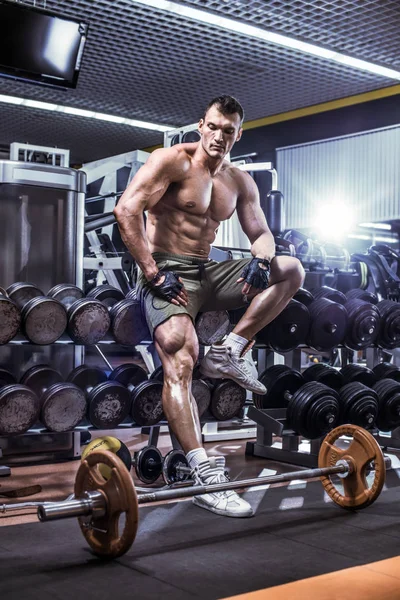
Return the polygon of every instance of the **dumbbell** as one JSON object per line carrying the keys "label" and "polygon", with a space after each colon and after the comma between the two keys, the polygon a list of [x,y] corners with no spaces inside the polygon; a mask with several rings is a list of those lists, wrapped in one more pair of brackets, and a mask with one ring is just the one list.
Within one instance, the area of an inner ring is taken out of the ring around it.
{"label": "dumbbell", "polygon": [[380,329],[379,334],[376,339],[376,344],[383,349],[394,349],[400,345],[400,303],[389,300],[384,300],[378,301],[378,297],[373,293],[366,290],[354,289],[346,293],[347,298],[358,298],[368,302],[375,306],[380,318]]}
{"label": "dumbbell", "polygon": [[356,364],[350,364],[344,367],[339,371],[327,365],[319,364],[310,367],[303,372],[303,376],[306,380],[310,381],[314,379],[323,382],[327,385],[331,385],[339,394],[341,412],[340,415],[340,423],[345,424],[350,423],[367,429],[375,426],[379,410],[379,398],[376,392],[372,387],[377,380],[371,370]]}
{"label": "dumbbell", "polygon": [[319,351],[328,351],[342,343],[346,334],[347,324],[348,319],[347,312],[343,305],[328,298],[319,293],[317,298],[310,292],[303,289],[298,291],[293,300],[297,300],[307,306],[310,316],[310,325],[306,341],[307,345]]}
{"label": "dumbbell", "polygon": [[306,382],[300,373],[284,365],[275,365],[264,370],[259,379],[267,387],[267,394],[263,395],[253,394],[255,406],[260,409],[277,408],[286,408],[286,419],[287,425],[300,435],[309,439],[319,438],[335,427],[339,423],[340,407],[338,393],[325,385],[315,381]]}
{"label": "dumbbell", "polygon": [[107,307],[101,302],[93,298],[84,298],[83,291],[73,284],[64,283],[53,287],[48,293],[48,297],[57,299],[67,308],[68,324],[67,330],[70,337],[76,344],[87,345],[97,344],[100,340],[104,338],[110,327],[110,318]]}
{"label": "dumbbell", "polygon": [[381,320],[381,328],[377,343],[382,349],[393,349],[400,346],[400,303],[389,300],[383,300],[377,303],[376,307],[379,312]]}
{"label": "dumbbell", "polygon": [[381,325],[381,320],[379,312],[376,306],[370,301],[373,295],[360,290],[356,292],[345,294],[333,288],[324,286],[313,292],[315,298],[327,298],[344,306],[347,312],[348,320],[345,335],[343,340],[343,344],[350,349],[359,350],[372,346],[378,337]]}
{"label": "dumbbell", "polygon": [[85,416],[87,405],[85,395],[81,389],[72,383],[65,382],[61,374],[57,371],[47,365],[38,365],[32,367],[25,372],[20,381],[21,384],[33,390],[40,400],[40,421],[49,431],[56,432],[63,432],[71,430],[79,424]]}
{"label": "dumbbell", "polygon": [[108,381],[107,375],[99,368],[82,365],[72,370],[68,377],[67,381],[74,384],[79,388],[85,392],[87,400],[87,417],[94,427],[101,429],[112,429],[116,427],[126,419],[130,411],[131,400],[129,390],[123,385],[116,381]]}
{"label": "dumbbell", "polygon": [[17,305],[7,297],[6,291],[2,288],[0,288],[0,345],[6,344],[13,339],[20,329],[21,321],[21,316],[20,311]]}
{"label": "dumbbell", "polygon": [[122,291],[110,285],[105,284],[92,289],[87,295],[87,298],[93,298],[99,300],[108,308],[111,322],[111,332],[116,342],[122,345],[135,346],[146,340],[150,340],[150,336],[146,322],[142,312],[141,304],[136,297],[136,290],[131,290],[125,297]]}
{"label": "dumbbell", "polygon": [[306,343],[310,327],[310,314],[307,306],[296,299],[292,299],[275,319],[256,334],[257,343],[265,344],[275,351],[280,353],[288,352],[296,348],[300,345]]}
{"label": "dumbbell", "polygon": [[34,425],[38,421],[40,412],[40,401],[35,392],[23,385],[16,383],[16,378],[8,371],[4,369],[0,369],[0,436],[6,436],[19,435],[24,433]]}
{"label": "dumbbell", "polygon": [[201,313],[197,316],[195,323],[195,328],[199,343],[205,346],[210,346],[215,343],[221,341],[225,336],[229,334],[231,327],[230,317],[228,311],[224,310],[218,311],[209,311]]}
{"label": "dumbbell", "polygon": [[372,370],[378,380],[385,379],[392,379],[400,383],[400,368],[392,363],[387,362],[383,362],[374,366]]}
{"label": "dumbbell", "polygon": [[22,330],[24,334],[32,343],[43,345],[51,344],[58,340],[65,331],[67,324],[67,316],[65,308],[60,302],[52,298],[45,297],[42,291],[34,284],[21,282],[17,282],[7,288],[7,296],[21,309]]}
{"label": "dumbbell", "polygon": [[185,455],[183,451],[176,449],[172,450],[163,458],[159,449],[151,444],[134,453],[133,460],[133,464],[138,479],[147,484],[152,484],[162,475],[164,482],[168,485],[185,481],[190,477],[191,470],[189,466]]}
{"label": "dumbbell", "polygon": [[[203,415],[210,407],[212,390],[215,386],[211,382],[211,380],[202,379],[198,366],[193,369],[192,388],[192,394],[196,402],[198,411],[199,418],[201,418]],[[164,375],[162,366],[158,366],[150,375],[150,379],[156,381],[163,383],[164,379]]]}
{"label": "dumbbell", "polygon": [[152,426],[156,424],[164,418],[162,400],[162,392],[163,386],[161,382],[148,379],[146,371],[138,365],[130,363],[121,365],[114,369],[109,376],[109,380],[117,382],[128,390],[131,398],[131,406],[130,413],[135,423],[140,426]]}

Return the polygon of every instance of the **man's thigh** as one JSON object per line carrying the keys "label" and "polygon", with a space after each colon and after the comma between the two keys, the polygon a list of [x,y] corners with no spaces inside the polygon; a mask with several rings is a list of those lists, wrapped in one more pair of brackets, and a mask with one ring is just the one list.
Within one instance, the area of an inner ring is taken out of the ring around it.
{"label": "man's thigh", "polygon": [[246,259],[230,260],[212,264],[206,269],[207,277],[207,282],[210,288],[210,293],[208,297],[202,305],[200,310],[204,312],[214,310],[231,310],[249,305],[242,293],[243,282],[237,283],[237,279],[240,277],[243,270],[252,259],[247,257]]}

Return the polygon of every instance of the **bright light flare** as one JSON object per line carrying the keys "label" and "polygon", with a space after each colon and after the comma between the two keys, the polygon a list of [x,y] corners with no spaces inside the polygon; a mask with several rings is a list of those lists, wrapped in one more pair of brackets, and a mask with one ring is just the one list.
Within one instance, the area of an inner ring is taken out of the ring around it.
{"label": "bright light flare", "polygon": [[354,218],[351,210],[346,204],[338,202],[330,202],[318,205],[314,222],[314,226],[318,237],[324,240],[339,240],[346,236],[354,227]]}

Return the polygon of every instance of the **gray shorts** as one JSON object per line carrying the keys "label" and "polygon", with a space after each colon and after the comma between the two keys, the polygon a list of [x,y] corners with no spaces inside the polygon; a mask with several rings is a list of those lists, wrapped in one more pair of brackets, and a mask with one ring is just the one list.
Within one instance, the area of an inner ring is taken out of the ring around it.
{"label": "gray shorts", "polygon": [[171,270],[181,277],[188,295],[189,301],[187,306],[178,306],[156,296],[148,285],[143,273],[139,271],[137,282],[138,299],[140,298],[149,329],[152,337],[156,327],[174,315],[183,314],[188,314],[194,323],[196,317],[199,312],[236,309],[248,305],[241,292],[243,284],[235,282],[240,276],[244,267],[250,262],[250,258],[217,262],[213,260],[186,256],[155,252],[153,256],[159,269]]}

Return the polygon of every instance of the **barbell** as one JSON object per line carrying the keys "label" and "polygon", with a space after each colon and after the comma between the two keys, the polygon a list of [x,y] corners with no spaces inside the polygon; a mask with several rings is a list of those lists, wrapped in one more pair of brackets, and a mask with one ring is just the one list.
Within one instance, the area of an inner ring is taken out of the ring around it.
{"label": "barbell", "polygon": [[[373,436],[363,429],[350,425],[343,425],[329,432],[323,441],[319,453],[318,468],[263,477],[205,485],[194,484],[188,486],[137,494],[132,478],[122,461],[113,453],[105,451],[92,452],[83,460],[77,472],[74,489],[74,496],[60,502],[33,502],[0,505],[0,513],[8,513],[35,507],[40,521],[50,521],[59,519],[77,517],[84,537],[95,554],[105,558],[116,558],[127,552],[133,544],[137,530],[140,505],[225,491],[279,483],[294,480],[302,480],[319,477],[328,496],[338,505],[346,509],[361,509],[371,504],[378,498],[385,481],[385,462],[381,449]],[[343,435],[353,439],[346,448],[335,444]],[[110,476],[106,481],[98,468],[103,465],[110,468]],[[335,474],[339,476],[343,489],[336,487],[331,477]],[[372,466],[374,470],[372,485],[368,484],[367,475]]]}

